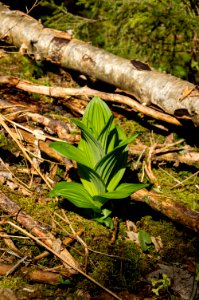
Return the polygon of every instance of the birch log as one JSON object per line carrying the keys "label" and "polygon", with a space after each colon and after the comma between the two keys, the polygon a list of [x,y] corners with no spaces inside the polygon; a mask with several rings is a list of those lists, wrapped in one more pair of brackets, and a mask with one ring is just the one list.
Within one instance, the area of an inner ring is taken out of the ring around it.
{"label": "birch log", "polygon": [[119,57],[108,52],[93,46],[90,44],[76,39],[72,39],[68,33],[44,27],[40,22],[20,11],[12,11],[6,6],[0,3],[0,38],[8,43],[20,48],[20,51],[41,60],[47,60],[60,65],[66,68],[72,69],[106,82],[131,93],[143,104],[148,106],[152,104],[157,106],[165,112],[180,118],[190,119],[194,122],[195,126],[199,126],[199,94],[198,87],[191,83],[170,75],[151,69],[143,63],[138,64],[123,58]]}

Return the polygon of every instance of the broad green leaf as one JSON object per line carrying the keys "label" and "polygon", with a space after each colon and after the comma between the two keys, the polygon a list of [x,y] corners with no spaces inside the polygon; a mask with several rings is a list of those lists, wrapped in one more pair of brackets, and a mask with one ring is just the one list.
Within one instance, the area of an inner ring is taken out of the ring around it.
{"label": "broad green leaf", "polygon": [[132,194],[140,189],[147,187],[148,187],[148,184],[139,184],[141,183],[136,184],[122,183],[115,190],[111,192],[107,192],[103,194],[94,196],[93,198],[94,202],[95,200],[103,204],[103,205],[109,201],[110,200],[122,199],[126,198]]}
{"label": "broad green leaf", "polygon": [[140,183],[134,184],[126,183],[122,183],[113,191],[102,194],[98,196],[94,196],[93,198],[95,201],[95,199],[101,202],[100,198],[110,199],[114,200],[115,199],[121,199],[126,198],[135,192],[143,188],[149,187],[148,186],[148,184],[144,184]]}
{"label": "broad green leaf", "polygon": [[88,166],[92,168],[96,167],[95,166],[98,162],[105,154],[102,147],[100,143],[92,134],[87,128],[81,121],[75,120],[75,123],[81,130],[82,141],[79,144],[78,148],[82,151],[83,151],[85,156],[87,157],[87,161],[89,161],[89,162]]}
{"label": "broad green leaf", "polygon": [[105,192],[106,190],[105,184],[104,183],[98,174],[92,169],[84,165],[80,164],[78,164],[78,170],[80,177],[82,183],[84,187],[89,193],[92,196],[101,194]]}
{"label": "broad green leaf", "polygon": [[[116,126],[118,133],[119,139],[122,141],[124,141],[127,137],[125,133],[122,129],[122,128],[117,125]],[[133,136],[134,138],[138,136],[138,134],[137,134]]]}
{"label": "broad green leaf", "polygon": [[[110,178],[107,186],[107,191],[109,191],[110,192],[115,190],[115,189],[118,185],[121,179],[123,178],[126,168],[122,168],[120,169],[116,172],[112,178]],[[127,156],[127,151],[123,152],[122,152],[120,156],[120,159],[124,161],[126,163],[123,165],[126,165],[128,154]]]}
{"label": "broad green leaf", "polygon": [[111,152],[116,147],[127,138],[125,134],[122,129],[118,126],[116,125],[112,132],[110,132],[107,143],[107,153]]}
{"label": "broad green leaf", "polygon": [[97,138],[107,122],[112,115],[112,113],[107,104],[98,97],[93,97],[93,98],[87,106],[83,116],[82,121],[93,133],[95,137],[96,138]]}
{"label": "broad green leaf", "polygon": [[117,147],[121,141],[119,139],[118,132],[116,127],[114,127],[113,130],[111,130],[108,136],[107,141],[106,153],[108,153],[114,150],[116,146]]}
{"label": "broad green leaf", "polygon": [[83,208],[87,208],[92,209],[97,212],[101,212],[101,208],[102,204],[98,201],[94,201],[90,194],[87,191],[82,185],[82,184],[71,182],[59,182],[50,193],[51,198],[52,197],[61,196],[67,199],[68,200],[73,204],[78,207]]}
{"label": "broad green leaf", "polygon": [[111,211],[107,209],[102,209],[101,214],[102,214],[104,219],[111,215],[112,211]]}
{"label": "broad green leaf", "polygon": [[[114,116],[112,115],[109,119],[108,121],[103,128],[98,137],[98,139],[100,142],[105,153],[107,153],[113,150],[115,146],[115,134],[116,132],[114,122]],[[109,151],[107,150],[110,149]]]}
{"label": "broad green leaf", "polygon": [[[117,148],[105,156],[97,165],[95,170],[100,176],[104,182],[108,191],[109,191],[112,186],[113,190],[118,184],[122,177],[123,173],[122,174],[118,172],[120,169],[124,169],[126,165],[126,156],[122,152],[126,146],[122,146],[124,147]],[[113,185],[112,183],[110,188],[110,182],[114,177],[114,183]]]}
{"label": "broad green leaf", "polygon": [[126,139],[118,146],[112,151],[103,157],[96,166],[95,169],[96,171],[100,176],[104,182],[106,186],[108,191],[110,191],[114,190],[120,181],[123,175],[123,171],[119,171],[122,169],[125,169],[127,161],[127,151],[126,146],[136,137],[134,136]]}
{"label": "broad green leaf", "polygon": [[144,230],[140,230],[138,234],[138,238],[141,248],[143,251],[147,251],[150,247],[150,246],[152,243],[150,234]]}
{"label": "broad green leaf", "polygon": [[123,193],[123,194],[125,198],[125,194],[126,194],[126,198],[127,197],[132,194],[141,189],[145,188],[149,186],[149,184],[139,183],[124,183],[120,184],[116,189],[115,192],[119,193]]}
{"label": "broad green leaf", "polygon": [[49,145],[49,147],[50,147],[57,151],[60,154],[70,159],[78,162],[79,163],[86,164],[88,163],[87,158],[84,152],[79,149],[76,147],[72,145],[65,142],[54,142]]}
{"label": "broad green leaf", "polygon": [[104,182],[109,192],[112,187],[112,190],[115,189],[122,177],[124,173],[124,171],[120,171],[121,169],[125,170],[126,165],[127,161],[127,151],[125,151],[126,145],[124,145],[120,147],[117,147],[112,151],[102,158],[96,166],[95,169],[96,171],[100,176]]}

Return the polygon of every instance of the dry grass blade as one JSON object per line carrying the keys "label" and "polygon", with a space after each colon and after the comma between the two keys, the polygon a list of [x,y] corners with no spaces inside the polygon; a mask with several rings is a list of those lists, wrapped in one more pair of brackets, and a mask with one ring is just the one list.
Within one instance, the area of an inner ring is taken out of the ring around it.
{"label": "dry grass blade", "polygon": [[186,181],[198,175],[199,173],[199,171],[196,172],[182,181],[171,187],[171,189],[173,189],[179,186],[179,185],[183,185]]}
{"label": "dry grass blade", "polygon": [[47,181],[44,175],[43,175],[38,167],[33,161],[27,153],[23,146],[21,144],[13,134],[12,132],[5,122],[5,118],[1,113],[0,116],[0,122],[1,124],[8,133],[12,138],[18,146],[22,152],[25,158],[29,161],[31,165],[35,170],[38,174],[44,181],[50,190],[52,188],[51,184]]}

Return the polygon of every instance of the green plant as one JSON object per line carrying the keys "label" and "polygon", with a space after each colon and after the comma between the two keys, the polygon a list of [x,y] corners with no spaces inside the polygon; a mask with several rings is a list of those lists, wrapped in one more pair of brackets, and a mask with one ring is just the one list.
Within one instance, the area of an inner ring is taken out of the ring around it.
{"label": "green plant", "polygon": [[151,246],[152,242],[150,234],[144,230],[140,230],[138,234],[138,239],[142,250],[145,251],[149,250]]}
{"label": "green plant", "polygon": [[157,296],[159,296],[159,291],[164,288],[166,288],[167,292],[168,290],[168,289],[171,285],[171,281],[167,274],[162,274],[162,279],[156,280],[152,280],[152,285],[154,288],[152,289],[153,293]]}
{"label": "green plant", "polygon": [[74,122],[81,130],[81,140],[78,147],[64,142],[54,142],[50,146],[62,155],[76,161],[78,165],[78,171],[82,184],[74,182],[59,182],[50,193],[51,197],[58,196],[62,196],[66,198],[76,206],[82,208],[91,210],[93,218],[97,221],[104,224],[109,227],[113,226],[111,217],[110,216],[112,211],[106,208],[106,203],[111,200],[127,198],[132,193],[148,185],[144,184],[139,184],[120,183],[126,169],[128,154],[127,146],[137,135],[127,138],[123,131],[114,123],[114,118],[112,113],[108,106],[99,97],[94,97],[88,105],[83,116],[82,121],[74,120]]}

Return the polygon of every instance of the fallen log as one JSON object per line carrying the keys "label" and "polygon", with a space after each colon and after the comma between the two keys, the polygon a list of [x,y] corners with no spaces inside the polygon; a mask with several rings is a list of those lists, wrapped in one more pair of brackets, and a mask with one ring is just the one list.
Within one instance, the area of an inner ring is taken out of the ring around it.
{"label": "fallen log", "polygon": [[182,224],[191,229],[197,232],[199,232],[199,212],[195,211],[194,211],[175,201],[171,198],[157,193],[158,192],[152,191],[148,191],[145,189],[143,189],[138,191],[131,195],[131,199],[134,201],[143,202],[150,206],[152,208],[168,217],[172,220],[178,223]]}
{"label": "fallen log", "polygon": [[191,118],[195,126],[199,126],[199,96],[198,87],[191,83],[161,72],[145,67],[142,62],[138,68],[138,64],[105,51],[80,40],[72,39],[68,33],[46,28],[40,23],[33,18],[20,11],[12,11],[6,6],[0,3],[0,33],[1,39],[20,48],[21,52],[32,56],[40,60],[47,60],[60,65],[63,67],[75,70],[113,85],[134,95],[137,100],[143,104],[148,106],[152,104],[158,107],[167,113],[181,119]]}

